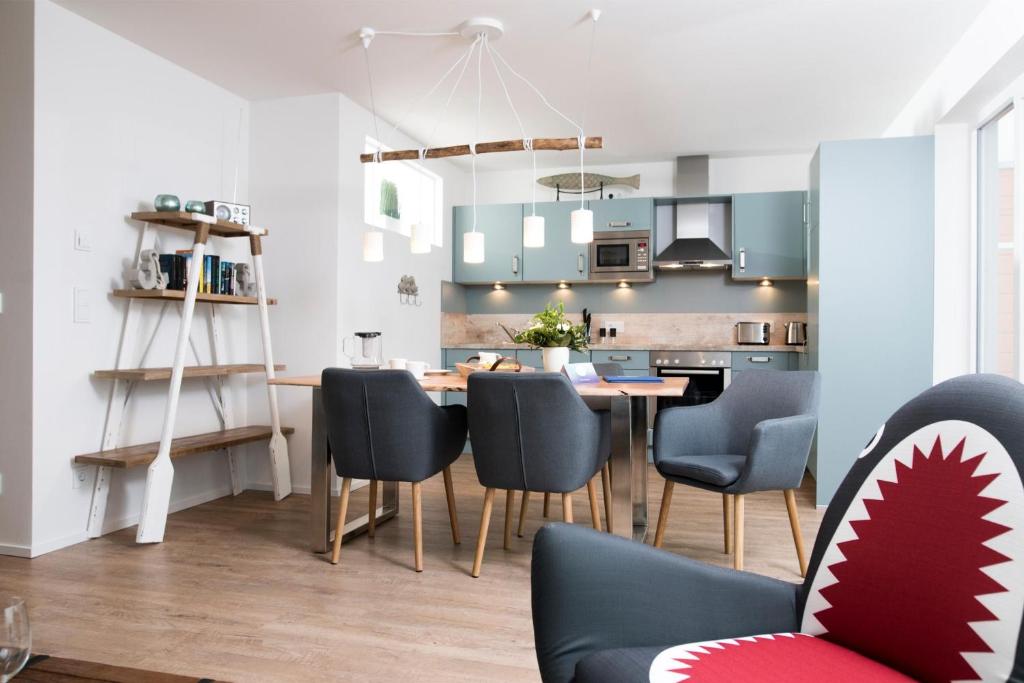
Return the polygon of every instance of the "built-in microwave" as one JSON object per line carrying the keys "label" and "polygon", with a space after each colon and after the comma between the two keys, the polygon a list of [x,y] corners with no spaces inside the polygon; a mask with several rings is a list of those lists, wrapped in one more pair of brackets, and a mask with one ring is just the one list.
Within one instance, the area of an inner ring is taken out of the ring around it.
{"label": "built-in microwave", "polygon": [[653,280],[653,272],[651,268],[651,257],[652,243],[650,230],[625,230],[610,232],[595,232],[590,248],[590,280],[638,282]]}

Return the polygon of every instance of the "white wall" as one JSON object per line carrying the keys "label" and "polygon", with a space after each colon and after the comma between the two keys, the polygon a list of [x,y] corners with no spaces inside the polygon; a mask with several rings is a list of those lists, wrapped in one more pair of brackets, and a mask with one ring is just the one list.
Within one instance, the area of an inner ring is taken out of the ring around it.
{"label": "white wall", "polygon": [[974,311],[975,283],[973,173],[975,132],[979,124],[1009,101],[1008,87],[1024,73],[1024,4],[1017,0],[992,0],[884,132],[888,137],[921,134],[935,134],[935,195],[934,382],[975,371],[973,339],[975,335]]}
{"label": "white wall", "polygon": [[[410,255],[408,238],[385,231],[385,260],[379,264],[362,262],[363,208],[363,166],[357,159],[374,127],[370,113],[340,94],[260,101],[252,104],[252,199],[271,230],[264,253],[269,289],[281,302],[270,314],[276,360],[288,364],[288,374],[319,374],[324,367],[349,365],[341,350],[342,338],[360,330],[382,331],[384,357],[419,359],[440,367],[440,282],[451,277],[451,245],[446,243],[428,255]],[[289,441],[294,489],[298,492],[309,492],[310,391],[282,386],[278,391],[283,423],[297,429]],[[466,174],[450,162],[429,161],[429,169],[443,177],[445,237],[450,235],[451,205],[465,202]],[[249,448],[250,486],[270,489],[270,476],[263,449]],[[400,276],[414,274],[419,285],[421,306],[400,305],[397,288]],[[254,382],[249,404],[249,421],[267,419],[262,387]],[[393,140],[386,135],[384,143],[394,147],[419,145],[403,137]]]}
{"label": "white wall", "polygon": [[33,142],[34,9],[31,3],[0,2],[0,183],[0,294],[3,298],[0,313],[0,433],[4,436],[0,442],[0,553],[28,555],[31,542],[32,410],[32,354]]}
{"label": "white wall", "polygon": [[[72,455],[99,450],[111,383],[90,378],[91,371],[114,366],[126,301],[113,299],[108,292],[123,285],[122,269],[134,254],[141,227],[125,219],[126,214],[150,203],[155,194],[168,191],[186,199],[231,198],[236,162],[240,169],[238,200],[247,201],[247,102],[46,0],[36,2],[34,340],[32,554],[38,554],[84,540],[92,483],[72,489]],[[176,461],[172,510],[229,493],[228,462],[218,453]],[[126,413],[122,444],[152,441],[159,437],[167,383],[155,382],[140,386]],[[107,529],[135,524],[144,486],[145,468],[114,473],[107,515]],[[188,382],[184,387],[175,434],[183,435],[220,428],[201,382]],[[245,362],[260,347],[248,344],[246,307],[222,307],[230,362]],[[151,352],[148,365],[169,365],[172,357],[177,318],[176,307],[171,307]],[[72,292],[75,287],[88,289],[92,318],[89,324],[72,322]],[[188,235],[162,230],[156,234],[161,252],[190,247]],[[245,258],[248,245],[214,239],[212,251],[226,257]],[[244,379],[229,381],[236,415],[245,416]],[[74,230],[86,231],[92,243],[92,252],[74,250]],[[193,337],[209,364],[206,328],[197,324]],[[159,304],[146,304],[143,317],[149,330],[157,317]]]}
{"label": "white wall", "polygon": [[[709,193],[724,194],[770,191],[806,190],[808,183],[808,167],[812,152],[798,154],[713,158],[709,162]],[[601,164],[599,152],[585,159],[585,172],[625,178],[640,173],[640,190],[622,186],[609,187],[606,192],[618,197],[641,196],[667,197],[674,195],[674,180],[676,164],[675,159],[629,164]],[[478,203],[488,203],[525,202],[531,200],[533,173],[528,156],[524,156],[523,167],[514,171],[492,171],[478,174]],[[563,173],[578,173],[579,167],[537,168],[537,178]],[[551,201],[555,199],[555,190],[537,185],[536,201]],[[597,194],[590,194],[587,198],[597,198]],[[563,201],[572,196],[563,195]]]}

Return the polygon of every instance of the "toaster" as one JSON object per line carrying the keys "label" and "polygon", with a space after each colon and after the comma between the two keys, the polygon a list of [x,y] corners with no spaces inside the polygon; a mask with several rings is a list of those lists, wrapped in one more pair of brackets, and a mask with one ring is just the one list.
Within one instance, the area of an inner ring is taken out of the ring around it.
{"label": "toaster", "polygon": [[764,322],[740,322],[736,324],[737,342],[739,344],[765,345],[769,344],[770,334],[770,323]]}

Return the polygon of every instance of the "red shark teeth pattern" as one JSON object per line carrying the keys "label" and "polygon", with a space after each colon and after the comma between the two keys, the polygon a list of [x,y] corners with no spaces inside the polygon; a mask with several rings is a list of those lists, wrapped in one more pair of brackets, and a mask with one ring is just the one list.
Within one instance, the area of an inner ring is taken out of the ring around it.
{"label": "red shark teeth pattern", "polygon": [[869,449],[861,456],[879,458],[859,486],[827,544],[808,591],[801,630],[850,649],[922,681],[1006,681],[1013,667],[1024,605],[1024,485],[1009,452],[988,432],[973,423],[952,420],[921,427],[880,457]]}
{"label": "red shark teeth pattern", "polygon": [[861,683],[868,680],[877,683],[911,683],[913,679],[852,651],[819,638],[801,633],[780,633],[696,643],[669,648],[658,655],[652,664],[649,678],[652,683],[717,682],[757,681],[761,683]]}

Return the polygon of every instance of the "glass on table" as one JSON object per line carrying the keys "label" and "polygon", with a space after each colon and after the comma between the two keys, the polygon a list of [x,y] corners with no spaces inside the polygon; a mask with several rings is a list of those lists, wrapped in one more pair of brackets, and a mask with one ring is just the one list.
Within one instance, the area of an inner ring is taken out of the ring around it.
{"label": "glass on table", "polygon": [[0,596],[0,683],[7,683],[23,668],[29,657],[31,648],[31,633],[27,609],[24,601],[20,598],[12,596]]}

